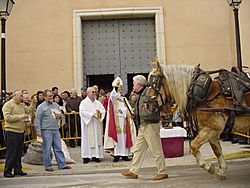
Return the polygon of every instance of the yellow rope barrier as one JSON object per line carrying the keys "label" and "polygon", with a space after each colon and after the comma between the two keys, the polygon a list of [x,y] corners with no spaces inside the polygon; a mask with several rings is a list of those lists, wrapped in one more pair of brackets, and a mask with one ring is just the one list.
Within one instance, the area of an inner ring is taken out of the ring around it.
{"label": "yellow rope barrier", "polygon": [[[61,131],[63,141],[64,140],[74,140],[81,139],[80,135],[79,137],[78,135],[79,129],[78,131],[77,124],[77,117],[79,114],[79,112],[69,112],[65,113],[65,114],[68,121],[67,131],[67,135],[65,135],[65,133],[64,126],[66,125],[62,126],[62,131]],[[30,136],[30,140],[24,141],[24,144],[26,144],[36,141],[36,139],[34,135],[33,134]],[[2,130],[4,130],[4,126],[5,122],[4,120],[0,120],[0,126],[2,126]],[[71,119],[70,115],[74,115],[75,116],[71,118],[74,118],[74,124],[71,125],[70,123],[70,119]],[[74,136],[72,135],[71,137],[71,130],[74,126],[75,131],[75,135]],[[0,145],[0,151],[6,149],[6,147],[1,147]]]}
{"label": "yellow rope barrier", "polygon": [[250,138],[250,135],[243,134],[238,132],[232,132],[230,133],[234,134],[248,138]]}

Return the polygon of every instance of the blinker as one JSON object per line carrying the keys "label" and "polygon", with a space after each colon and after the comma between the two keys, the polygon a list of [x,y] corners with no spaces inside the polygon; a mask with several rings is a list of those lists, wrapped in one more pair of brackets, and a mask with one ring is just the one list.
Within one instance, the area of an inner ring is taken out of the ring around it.
{"label": "blinker", "polygon": [[153,89],[157,91],[159,91],[160,87],[161,77],[160,76],[152,75],[151,75],[149,80],[149,84],[152,88]]}

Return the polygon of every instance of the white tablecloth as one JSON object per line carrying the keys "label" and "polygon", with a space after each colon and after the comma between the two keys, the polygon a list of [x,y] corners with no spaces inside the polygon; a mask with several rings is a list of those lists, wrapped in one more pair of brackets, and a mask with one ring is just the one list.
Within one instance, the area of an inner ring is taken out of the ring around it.
{"label": "white tablecloth", "polygon": [[174,127],[171,129],[167,129],[161,128],[160,132],[160,136],[161,138],[165,138],[180,137],[187,137],[187,131],[184,129],[180,127]]}

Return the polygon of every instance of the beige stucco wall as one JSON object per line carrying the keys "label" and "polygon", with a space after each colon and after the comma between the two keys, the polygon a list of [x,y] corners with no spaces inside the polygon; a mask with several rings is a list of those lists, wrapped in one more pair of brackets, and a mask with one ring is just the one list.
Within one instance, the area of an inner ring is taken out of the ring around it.
{"label": "beige stucco wall", "polygon": [[[227,3],[227,0],[177,0],[119,0],[28,0],[15,0],[16,4],[13,8],[11,15],[7,21],[7,90],[11,91],[17,88],[27,89],[32,93],[40,89],[50,88],[53,86],[58,86],[60,91],[72,88],[74,84],[73,65],[74,58],[73,47],[73,10],[90,9],[111,8],[134,7],[162,7],[164,13],[166,58],[167,64],[190,64],[195,65],[199,63],[205,69],[229,68],[236,64],[236,56],[233,12]],[[243,64],[250,67],[250,1],[244,0],[239,11]]]}

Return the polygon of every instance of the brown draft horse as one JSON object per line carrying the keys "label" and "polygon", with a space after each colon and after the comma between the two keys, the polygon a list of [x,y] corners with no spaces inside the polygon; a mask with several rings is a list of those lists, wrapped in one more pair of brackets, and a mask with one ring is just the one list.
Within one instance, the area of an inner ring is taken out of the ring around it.
{"label": "brown draft horse", "polygon": [[[224,113],[223,111],[206,111],[200,110],[208,107],[212,109],[225,108],[233,108],[233,101],[220,94],[220,87],[217,81],[213,81],[211,90],[208,97],[208,102],[199,105],[191,110],[191,116],[195,116],[197,124],[198,134],[192,141],[190,147],[192,153],[195,157],[198,165],[210,173],[215,174],[218,179],[225,179],[226,175],[225,171],[227,167],[224,158],[219,138],[224,129],[227,120],[229,116],[228,113]],[[147,95],[157,98],[159,104],[162,105],[164,110],[170,111],[171,103],[174,100],[179,107],[180,111],[185,112],[188,98],[186,94],[190,85],[194,69],[194,66],[182,65],[164,65],[157,63],[150,73],[148,78],[149,82],[155,79],[153,86],[151,85]],[[207,142],[209,143],[218,160],[219,166],[218,170],[216,171],[214,166],[211,162],[204,160],[200,152],[200,147]],[[250,130],[250,113],[243,113],[243,114],[235,116],[235,123],[234,121],[233,131],[245,131]],[[247,105],[250,106],[250,92],[245,97]]]}

